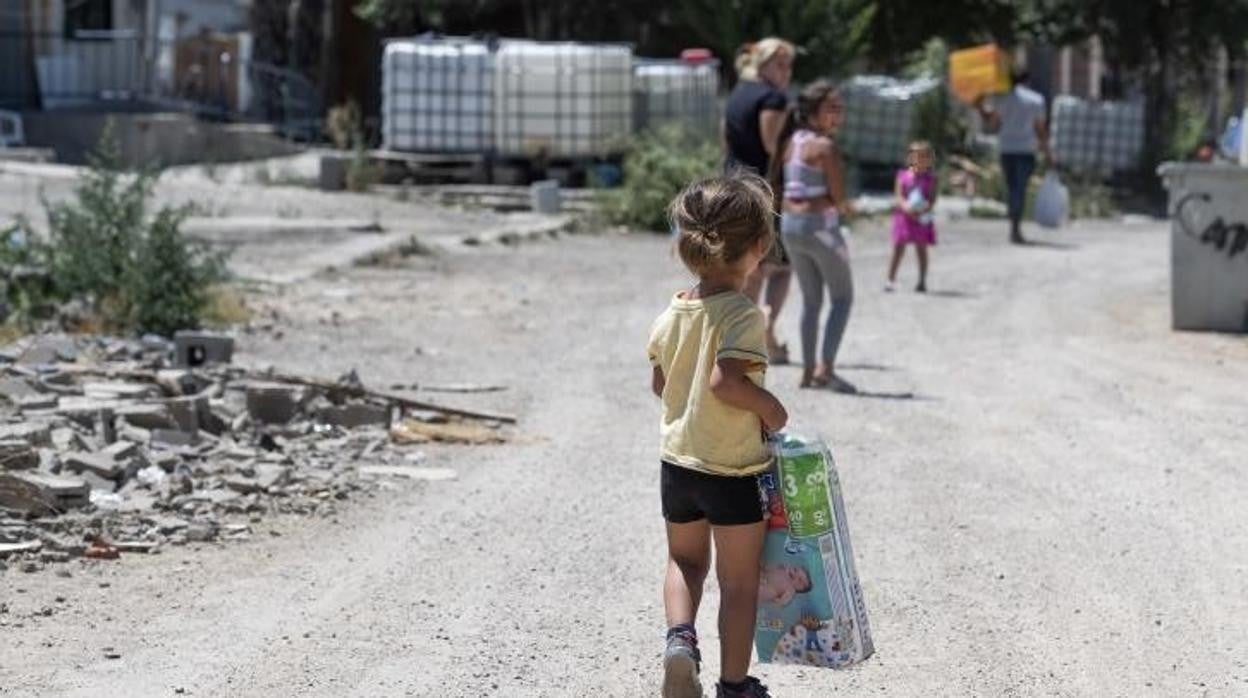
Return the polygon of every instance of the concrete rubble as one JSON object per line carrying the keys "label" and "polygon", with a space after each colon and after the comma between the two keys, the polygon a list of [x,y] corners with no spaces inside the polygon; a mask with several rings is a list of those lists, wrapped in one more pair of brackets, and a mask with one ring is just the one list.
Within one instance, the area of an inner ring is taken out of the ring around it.
{"label": "concrete rubble", "polygon": [[436,440],[484,443],[502,440],[498,427],[512,418],[432,406],[400,395],[366,390],[353,372],[334,383],[273,372],[250,372],[229,363],[234,347],[229,339],[198,332],[175,343],[152,337],[135,340],[94,337],[41,336],[0,349],[0,568],[26,569],[79,557],[114,559],[123,554],[156,552],[166,545],[246,538],[265,515],[283,513],[331,516],[338,501],[377,486],[377,475],[431,479],[454,477],[452,472],[402,473],[414,455],[406,446]]}

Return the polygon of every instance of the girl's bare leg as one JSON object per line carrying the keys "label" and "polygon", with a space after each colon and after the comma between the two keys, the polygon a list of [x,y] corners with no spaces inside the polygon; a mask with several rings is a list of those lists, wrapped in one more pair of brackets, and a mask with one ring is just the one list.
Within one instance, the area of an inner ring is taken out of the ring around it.
{"label": "girl's bare leg", "polygon": [[887,281],[890,283],[895,282],[897,272],[904,255],[905,248],[904,244],[894,244],[891,259],[889,264]]}
{"label": "girl's bare leg", "polygon": [[710,545],[710,525],[704,520],[681,524],[667,523],[668,561],[664,585],[664,602],[667,628],[683,623],[694,624],[702,595],[704,581],[709,569],[711,552]]}
{"label": "girl's bare leg", "polygon": [[928,267],[928,250],[926,245],[916,245],[916,251],[918,260],[919,272],[919,286],[922,290],[926,290],[926,279]]}
{"label": "girl's bare leg", "polygon": [[721,595],[719,619],[719,628],[721,640],[721,681],[740,682],[747,676],[752,653],[762,550],[766,530],[764,521],[753,524],[713,527],[716,552],[716,569]]}

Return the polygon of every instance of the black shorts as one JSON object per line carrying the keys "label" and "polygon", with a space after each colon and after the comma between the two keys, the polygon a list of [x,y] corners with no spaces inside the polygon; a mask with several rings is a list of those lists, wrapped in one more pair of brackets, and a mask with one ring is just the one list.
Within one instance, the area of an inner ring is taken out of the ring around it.
{"label": "black shorts", "polygon": [[681,524],[705,519],[712,525],[721,526],[757,523],[764,519],[765,501],[757,476],[724,476],[707,474],[663,461],[661,476],[661,494],[663,515],[667,522]]}

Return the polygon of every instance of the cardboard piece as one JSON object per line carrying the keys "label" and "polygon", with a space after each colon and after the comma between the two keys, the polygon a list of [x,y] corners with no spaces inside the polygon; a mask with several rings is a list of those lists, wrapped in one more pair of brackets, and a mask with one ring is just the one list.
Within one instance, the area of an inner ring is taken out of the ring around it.
{"label": "cardboard piece", "polygon": [[840,485],[830,451],[823,442],[786,434],[776,445],[776,465],[759,479],[770,512],[763,557],[754,645],[760,662],[795,664],[839,669],[866,660],[874,650],[853,557]]}

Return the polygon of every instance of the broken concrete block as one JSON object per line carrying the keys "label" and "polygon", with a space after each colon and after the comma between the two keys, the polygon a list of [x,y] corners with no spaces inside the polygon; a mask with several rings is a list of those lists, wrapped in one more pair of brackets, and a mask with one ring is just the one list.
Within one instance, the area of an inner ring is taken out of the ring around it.
{"label": "broken concrete block", "polygon": [[242,474],[233,474],[223,478],[224,485],[231,490],[237,493],[248,494],[256,492],[262,492],[263,488],[256,478],[247,476]]}
{"label": "broken concrete block", "polygon": [[101,453],[118,462],[126,461],[138,455],[139,449],[138,444],[127,441],[118,441],[102,449]]}
{"label": "broken concrete block", "polygon": [[188,447],[194,445],[197,440],[195,434],[174,429],[155,429],[151,431],[150,439],[150,443],[153,447],[166,448],[175,448]]}
{"label": "broken concrete block", "polygon": [[208,397],[194,396],[170,399],[164,403],[176,424],[179,430],[194,433],[200,429],[200,418],[202,414],[209,413]]}
{"label": "broken concrete block", "polygon": [[286,424],[297,415],[302,392],[299,388],[277,383],[252,383],[246,387],[247,412],[253,420],[262,424]]}
{"label": "broken concrete block", "polygon": [[112,411],[126,404],[116,400],[99,400],[92,398],[68,396],[64,396],[59,399],[55,414],[68,418],[88,429],[97,430],[97,422],[101,414],[112,416]]}
{"label": "broken concrete block", "polygon": [[318,416],[323,422],[348,429],[354,429],[367,426],[375,426],[388,427],[390,420],[390,407],[363,403],[352,403],[338,406],[325,407],[318,412]]}
{"label": "broken concrete block", "polygon": [[162,534],[167,535],[185,529],[189,526],[188,522],[180,518],[169,516],[149,516],[142,519],[152,525]]}
{"label": "broken concrete block", "polygon": [[154,430],[159,429],[173,429],[179,427],[169,408],[166,404],[136,404],[120,406],[115,411],[116,416],[131,425],[144,429]]}
{"label": "broken concrete block", "polygon": [[0,557],[8,556],[13,554],[39,551],[42,546],[42,542],[37,539],[33,540],[29,540],[16,543],[0,543]]}
{"label": "broken concrete block", "polygon": [[224,478],[225,485],[232,490],[245,494],[260,492],[268,492],[286,483],[290,476],[290,469],[284,465],[262,463],[254,466],[251,475],[240,473],[233,474]]}
{"label": "broken concrete block", "polygon": [[178,331],[174,336],[175,356],[175,365],[179,367],[193,367],[217,363],[231,363],[234,346],[233,338],[222,334],[192,331]]}
{"label": "broken concrete block", "polygon": [[87,453],[79,452],[64,455],[63,467],[67,470],[76,473],[89,473],[108,480],[114,480],[123,472],[123,466],[107,455],[95,453]]}
{"label": "broken concrete block", "polygon": [[0,506],[17,510],[40,512],[48,510],[62,510],[85,505],[90,492],[90,487],[84,479],[79,477],[60,476],[37,472],[0,473]]}
{"label": "broken concrete block", "polygon": [[38,468],[40,462],[40,455],[31,444],[23,440],[17,439],[0,439],[0,469],[15,470],[26,470]]}
{"label": "broken concrete block", "polygon": [[116,435],[119,439],[133,442],[141,444],[145,444],[151,442],[151,430],[140,428],[123,422],[116,428]]}
{"label": "broken concrete block", "polygon": [[91,492],[98,492],[108,494],[115,492],[117,488],[117,481],[113,479],[103,477],[91,471],[84,470],[77,473],[77,476],[83,479],[88,485]]}
{"label": "broken concrete block", "polygon": [[38,470],[47,473],[59,473],[61,469],[61,462],[59,454],[55,449],[47,448],[38,448],[37,452],[39,456],[39,461]]}
{"label": "broken concrete block", "polygon": [[102,409],[96,412],[93,424],[95,434],[107,444],[110,444],[116,441],[115,417],[111,410],[106,409]]}
{"label": "broken concrete block", "polygon": [[35,389],[27,379],[20,377],[5,377],[0,379],[0,396],[15,404],[22,398],[32,396],[40,395],[41,393]]}
{"label": "broken concrete block", "polygon": [[17,362],[26,365],[48,364],[63,362],[73,362],[77,360],[79,353],[76,343],[72,339],[65,337],[44,336],[38,338],[21,352]]}
{"label": "broken concrete block", "polygon": [[75,429],[68,427],[60,427],[55,429],[51,430],[51,445],[56,449],[62,451],[79,451],[92,450],[85,442],[81,435]]}
{"label": "broken concrete block", "polygon": [[278,486],[285,484],[289,479],[290,475],[290,467],[274,464],[266,464],[262,463],[255,466],[255,477],[266,491]]}
{"label": "broken concrete block", "polygon": [[59,397],[54,394],[49,393],[45,394],[38,394],[26,396],[17,399],[16,404],[17,408],[23,412],[44,411],[53,410],[59,405]]}
{"label": "broken concrete block", "polygon": [[240,493],[232,489],[222,488],[223,489],[201,490],[195,492],[190,495],[190,500],[197,501],[206,502],[214,506],[222,506],[239,500],[241,497]]}
{"label": "broken concrete block", "polygon": [[197,542],[208,542],[214,540],[217,536],[218,528],[214,522],[204,521],[194,521],[185,529],[184,534],[188,541]]}
{"label": "broken concrete block", "polygon": [[20,423],[0,425],[0,440],[22,440],[33,446],[52,446],[50,426],[45,423]]}
{"label": "broken concrete block", "polygon": [[39,486],[28,481],[15,473],[0,472],[0,507],[13,510],[41,514],[55,511],[57,507],[55,499],[46,493]]}
{"label": "broken concrete block", "polygon": [[198,377],[191,371],[184,369],[162,369],[157,372],[156,381],[168,396],[174,397],[197,394],[205,385],[206,381]]}
{"label": "broken concrete block", "polygon": [[98,400],[138,400],[159,397],[159,390],[155,386],[144,383],[116,382],[89,382],[82,385],[83,393],[85,397]]}
{"label": "broken concrete block", "polygon": [[119,512],[146,512],[152,510],[156,505],[157,499],[153,496],[149,494],[128,494],[118,508]]}

